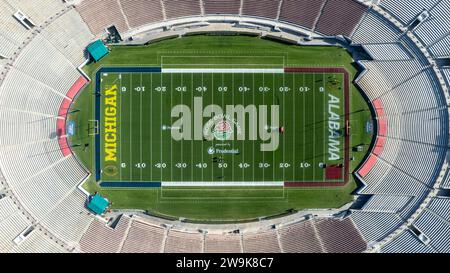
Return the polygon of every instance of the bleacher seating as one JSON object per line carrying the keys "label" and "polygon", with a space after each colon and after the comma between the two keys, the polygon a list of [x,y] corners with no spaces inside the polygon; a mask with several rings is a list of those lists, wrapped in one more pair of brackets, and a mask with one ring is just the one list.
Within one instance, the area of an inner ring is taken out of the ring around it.
{"label": "bleacher seating", "polygon": [[203,0],[204,11],[206,15],[221,14],[231,14],[236,15],[240,14],[240,10],[241,0]]}
{"label": "bleacher seating", "polygon": [[74,66],[78,66],[86,60],[85,49],[93,39],[94,37],[85,23],[79,14],[75,9],[70,9],[51,23],[41,32],[44,37],[69,60]]}
{"label": "bleacher seating", "polygon": [[281,8],[280,16],[280,20],[305,27],[309,29],[313,29],[322,9],[324,4],[325,4],[326,0],[283,0]]}
{"label": "bleacher seating", "polygon": [[380,251],[382,253],[436,253],[433,249],[421,242],[415,234],[410,230],[405,230],[397,237],[383,247]]}
{"label": "bleacher seating", "polygon": [[121,252],[126,253],[157,253],[162,252],[164,247],[166,230],[164,228],[146,223],[146,222],[137,220],[133,220],[130,227],[128,234],[124,242]]}
{"label": "bleacher seating", "polygon": [[366,243],[353,222],[348,216],[347,218],[343,219],[326,219],[318,220],[315,225],[319,236],[323,245],[325,252],[332,253],[356,253],[364,251],[367,247]]}
{"label": "bleacher seating", "polygon": [[361,20],[365,14],[368,8],[364,5],[356,1],[352,0],[328,0],[323,8],[322,12],[315,27],[315,31],[322,33],[329,36],[340,35],[350,37]]}
{"label": "bleacher seating", "polygon": [[50,18],[55,16],[58,14],[62,13],[65,8],[66,8],[66,4],[62,1],[46,0],[33,1],[19,0],[6,0],[9,4],[9,5],[15,9],[14,12],[20,10],[28,16],[35,24],[39,26],[50,20]]}
{"label": "bleacher seating", "polygon": [[120,0],[121,6],[129,24],[130,28],[134,28],[138,27],[155,22],[159,22],[164,20],[163,8],[160,0]]}
{"label": "bleacher seating", "polygon": [[242,252],[241,239],[241,235],[223,234],[206,234],[205,239],[205,246],[204,253],[238,253]]}
{"label": "bleacher seating", "polygon": [[397,195],[408,195],[417,196],[422,194],[429,189],[426,185],[406,174],[383,160],[379,159],[369,173],[364,178],[364,183],[367,185],[359,192],[362,194],[374,194]]}
{"label": "bleacher seating", "polygon": [[412,57],[403,46],[399,43],[382,43],[380,44],[364,44],[364,47],[369,54],[371,55],[374,60],[407,60],[412,58]]}
{"label": "bleacher seating", "polygon": [[397,42],[401,34],[401,32],[393,25],[377,13],[373,11],[369,11],[363,19],[355,31],[352,36],[352,42],[356,44],[366,44],[389,43],[393,43]]}
{"label": "bleacher seating", "polygon": [[[41,220],[40,224],[45,227],[56,236],[65,242],[73,244],[77,244],[93,219],[90,215],[85,206],[86,199],[86,195],[77,189],[74,189],[63,199]],[[75,162],[75,158],[71,160]]]}
{"label": "bleacher seating", "polygon": [[[56,108],[58,108],[64,98],[64,95],[28,75],[13,67],[11,68],[0,89],[0,105],[6,106],[12,109],[20,110],[48,115],[53,115]],[[46,100],[44,105],[41,100]],[[33,93],[29,91],[33,89]],[[16,84],[21,81],[21,84]]]}
{"label": "bleacher seating", "polygon": [[429,51],[434,57],[441,58],[446,58],[450,57],[450,35],[449,37],[448,35],[443,38],[437,41],[433,44],[428,46]]}
{"label": "bleacher seating", "polygon": [[437,252],[446,253],[450,252],[450,236],[447,235],[450,234],[450,222],[436,213],[429,209],[425,209],[415,223],[414,221],[414,227],[426,235],[426,236],[430,241],[429,243],[431,247],[437,251]]}
{"label": "bleacher seating", "polygon": [[11,197],[5,197],[0,200],[0,253],[5,253],[10,251],[16,244],[12,241],[31,224],[31,222],[19,209],[17,205]]}
{"label": "bleacher seating", "polygon": [[450,85],[450,68],[446,67],[448,68],[443,68],[442,71],[442,73],[449,87]]}
{"label": "bleacher seating", "polygon": [[120,251],[122,244],[124,240],[131,221],[129,217],[122,215],[116,224],[115,228],[112,228],[104,223],[98,220],[94,220],[90,225],[86,232],[83,235],[79,243],[81,251],[91,253],[115,253]]}
{"label": "bleacher seating", "polygon": [[441,1],[436,5],[429,10],[430,16],[414,30],[414,33],[423,41],[425,45],[432,45],[443,37],[447,36],[450,31],[450,24],[448,24],[448,15],[450,12],[450,3],[447,1]]}
{"label": "bleacher seating", "polygon": [[14,53],[18,52],[18,48],[22,46],[24,41],[31,36],[31,31],[27,29],[18,22],[12,15],[17,11],[7,3],[1,0],[0,5],[0,55],[8,58],[11,57]]}
{"label": "bleacher seating", "polygon": [[278,0],[244,0],[243,2],[242,13],[243,15],[259,17],[274,19],[277,19],[279,13],[280,1]]}
{"label": "bleacher seating", "polygon": [[[108,27],[113,25],[117,28],[119,32],[124,32],[129,29],[128,25],[117,0],[83,0],[81,4],[76,7],[78,11],[83,19],[87,24],[94,35],[98,35],[102,33]],[[101,16],[97,15],[101,14]]]}
{"label": "bleacher seating", "polygon": [[[2,171],[0,190],[8,189],[12,194],[0,199],[0,252],[68,252],[73,245],[81,252],[348,252],[360,252],[366,249],[366,242],[381,241],[403,223],[415,212],[434,185],[447,153],[449,125],[447,105],[432,66],[416,43],[375,10],[353,0],[145,0],[84,0],[73,9],[62,1],[48,0],[37,1],[5,0],[0,3],[0,68],[8,64],[8,73],[0,75],[0,157]],[[383,115],[376,118],[386,121],[387,131],[383,137],[384,148],[372,153],[374,166],[362,178],[364,184],[359,193],[373,195],[361,210],[352,210],[350,217],[343,219],[329,219],[309,220],[281,226],[271,230],[244,232],[240,235],[203,233],[164,228],[134,217],[122,216],[114,229],[90,215],[84,206],[86,196],[76,188],[88,174],[73,155],[64,157],[59,146],[55,126],[59,108],[69,89],[80,76],[75,67],[85,60],[84,47],[107,27],[114,25],[122,32],[165,20],[210,14],[229,14],[262,17],[303,27],[325,35],[343,35],[352,39],[352,43],[363,45],[375,60],[361,62],[368,70],[356,81],[372,102],[377,99],[383,103]],[[409,229],[405,230],[381,248],[380,252],[450,252],[450,203],[447,198],[437,197],[432,200]],[[450,44],[448,16],[450,9],[449,1],[425,0],[413,2],[405,0],[380,0],[380,6],[407,26],[425,8],[432,15],[413,31],[425,45],[433,57],[448,57]],[[27,14],[38,26],[33,30],[28,30],[11,15],[19,9]],[[18,245],[12,241],[33,224],[35,229]],[[441,71],[450,86],[450,69],[444,67]],[[431,241],[425,245],[416,234],[421,231]],[[450,187],[448,172],[441,187]]]}
{"label": "bleacher seating", "polygon": [[10,252],[15,253],[61,253],[68,252],[64,245],[57,241],[57,239],[46,233],[46,231],[41,229],[40,227],[36,227],[20,244],[13,247]]}
{"label": "bleacher seating", "polygon": [[257,253],[274,253],[281,252],[278,239],[277,234],[275,230],[269,231],[261,231],[257,233],[251,233],[243,235],[243,248],[244,252]]}
{"label": "bleacher seating", "polygon": [[429,9],[435,5],[440,0],[427,0],[415,1],[413,2],[409,0],[381,0],[380,4],[383,8],[389,12],[404,24],[407,25],[413,21],[424,9]]}
{"label": "bleacher seating", "polygon": [[434,197],[426,208],[447,221],[450,222],[450,210],[448,209],[450,206],[450,198],[446,197],[436,197],[435,199]]}
{"label": "bleacher seating", "polygon": [[195,233],[185,232],[173,230],[169,230],[167,237],[164,251],[167,253],[182,253],[186,252],[191,253],[198,253],[203,252],[203,243],[204,235],[200,233]]}
{"label": "bleacher seating", "polygon": [[278,231],[280,238],[280,242],[283,252],[290,253],[319,253],[324,252],[323,247],[316,231],[314,221],[310,220],[292,224],[288,226],[279,228]]}
{"label": "bleacher seating", "polygon": [[167,19],[171,19],[183,17],[194,16],[200,16],[201,14],[200,0],[162,0],[164,5],[164,8],[166,12]]}
{"label": "bleacher seating", "polygon": [[403,223],[403,221],[398,214],[394,213],[377,212],[359,211],[352,211],[351,218],[367,242],[376,242],[384,238],[391,233]]}
{"label": "bleacher seating", "polygon": [[373,212],[390,213],[397,213],[403,210],[407,205],[411,201],[412,197],[408,196],[382,195],[374,195],[367,201],[361,209],[363,211]]}
{"label": "bleacher seating", "polygon": [[67,60],[68,59],[46,39],[42,35],[37,35],[21,53],[14,64],[14,67],[28,75],[47,85],[57,91],[65,94],[79,77],[79,73],[77,71],[75,66]]}

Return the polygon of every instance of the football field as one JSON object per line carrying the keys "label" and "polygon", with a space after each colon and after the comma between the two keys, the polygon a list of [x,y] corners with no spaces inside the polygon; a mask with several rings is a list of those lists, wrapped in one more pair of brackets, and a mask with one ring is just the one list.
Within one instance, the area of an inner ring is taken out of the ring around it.
{"label": "football field", "polygon": [[282,69],[244,69],[179,68],[175,69],[164,69],[160,72],[135,72],[120,71],[97,73],[100,78],[99,114],[99,151],[97,155],[98,180],[105,182],[162,182],[168,185],[183,186],[196,185],[188,182],[209,182],[224,186],[228,182],[250,182],[256,185],[268,185],[272,182],[343,182],[345,178],[345,128],[345,95],[344,74],[323,71],[305,72],[292,71],[286,72]]}
{"label": "football field", "polygon": [[88,65],[86,71],[92,81],[75,100],[68,118],[75,126],[75,134],[69,138],[69,142],[78,159],[90,170],[92,174],[82,187],[91,193],[98,192],[113,202],[112,209],[135,209],[166,217],[181,217],[197,221],[242,221],[283,214],[288,211],[312,208],[337,208],[351,201],[357,185],[352,174],[364,158],[373,138],[371,113],[364,98],[352,83],[358,73],[351,56],[343,47],[289,45],[256,37],[211,35],[196,35],[137,46],[111,46],[110,55],[99,62]]}

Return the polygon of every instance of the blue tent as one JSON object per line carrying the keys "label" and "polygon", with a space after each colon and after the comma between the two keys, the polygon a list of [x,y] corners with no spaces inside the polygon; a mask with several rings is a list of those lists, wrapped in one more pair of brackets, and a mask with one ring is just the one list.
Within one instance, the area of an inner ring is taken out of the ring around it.
{"label": "blue tent", "polygon": [[98,40],[89,45],[87,49],[89,53],[93,58],[96,63],[98,61],[110,53],[108,49],[101,40]]}
{"label": "blue tent", "polygon": [[107,199],[102,197],[98,194],[95,194],[90,200],[88,204],[88,208],[93,212],[96,214],[100,214],[100,215],[104,213],[108,207],[110,203],[109,202]]}

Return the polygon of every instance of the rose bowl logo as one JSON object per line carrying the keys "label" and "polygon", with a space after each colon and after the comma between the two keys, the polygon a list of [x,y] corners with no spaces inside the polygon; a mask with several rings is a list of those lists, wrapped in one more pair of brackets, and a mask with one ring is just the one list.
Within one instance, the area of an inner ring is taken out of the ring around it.
{"label": "rose bowl logo", "polygon": [[231,124],[226,120],[222,120],[218,122],[217,122],[214,127],[213,132],[214,137],[218,140],[222,141],[229,140],[230,138],[233,134],[233,128]]}

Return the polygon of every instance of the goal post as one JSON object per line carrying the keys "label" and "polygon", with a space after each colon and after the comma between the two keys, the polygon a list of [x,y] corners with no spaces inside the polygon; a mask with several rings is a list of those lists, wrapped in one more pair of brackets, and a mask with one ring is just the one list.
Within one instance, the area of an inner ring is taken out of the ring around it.
{"label": "goal post", "polygon": [[90,120],[88,121],[89,127],[88,126],[89,131],[89,135],[91,136],[98,135],[100,131],[99,128],[99,121],[97,120]]}

